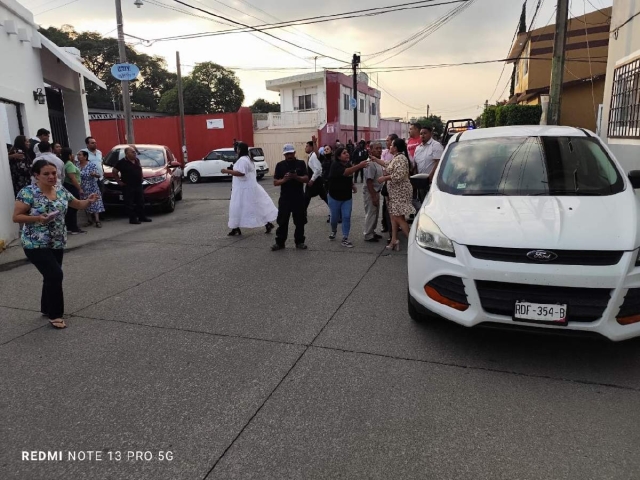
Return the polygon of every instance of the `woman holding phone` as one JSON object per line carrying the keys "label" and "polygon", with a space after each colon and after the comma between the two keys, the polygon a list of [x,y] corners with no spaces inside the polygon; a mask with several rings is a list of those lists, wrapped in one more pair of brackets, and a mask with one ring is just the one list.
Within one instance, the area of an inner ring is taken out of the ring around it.
{"label": "woman holding phone", "polygon": [[13,216],[13,222],[24,224],[21,234],[21,241],[25,254],[43,276],[43,284],[41,300],[41,313],[48,317],[52,326],[59,329],[67,328],[63,319],[64,311],[64,302],[62,285],[63,277],[62,267],[63,251],[66,246],[67,234],[65,223],[65,216],[69,207],[83,211],[97,200],[95,193],[85,200],[78,200],[63,187],[57,184],[57,167],[45,160],[37,160],[32,167],[32,174],[35,178],[35,183],[24,187],[17,195]]}

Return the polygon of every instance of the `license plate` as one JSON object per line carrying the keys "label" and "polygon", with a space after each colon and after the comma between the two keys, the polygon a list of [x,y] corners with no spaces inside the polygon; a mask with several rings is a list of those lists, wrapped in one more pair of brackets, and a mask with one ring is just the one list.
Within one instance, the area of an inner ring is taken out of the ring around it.
{"label": "license plate", "polygon": [[123,201],[124,200],[123,195],[119,195],[119,201]]}
{"label": "license plate", "polygon": [[514,320],[523,321],[551,323],[567,325],[567,305],[557,304],[541,304],[518,301],[515,305]]}

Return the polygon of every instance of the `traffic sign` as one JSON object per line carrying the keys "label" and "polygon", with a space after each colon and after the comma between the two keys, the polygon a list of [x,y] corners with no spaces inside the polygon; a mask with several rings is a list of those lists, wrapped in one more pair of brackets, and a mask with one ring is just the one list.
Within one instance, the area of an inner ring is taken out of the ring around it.
{"label": "traffic sign", "polygon": [[112,76],[118,80],[123,81],[129,81],[133,80],[137,78],[140,72],[139,68],[136,65],[125,63],[121,64],[116,64],[112,66],[111,71]]}
{"label": "traffic sign", "polygon": [[352,97],[350,99],[350,108],[351,110],[355,110],[357,107],[357,99]]}

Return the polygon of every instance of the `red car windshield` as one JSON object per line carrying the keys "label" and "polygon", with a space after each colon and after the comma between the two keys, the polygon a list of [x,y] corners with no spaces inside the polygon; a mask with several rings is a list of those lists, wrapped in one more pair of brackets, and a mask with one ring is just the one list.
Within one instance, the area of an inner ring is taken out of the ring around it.
{"label": "red car windshield", "polygon": [[[139,148],[137,151],[137,155],[140,161],[142,167],[149,168],[156,168],[165,166],[166,162],[163,150],[157,149]],[[104,160],[104,164],[111,167],[114,167],[118,161],[124,158],[124,148],[112,150]]]}

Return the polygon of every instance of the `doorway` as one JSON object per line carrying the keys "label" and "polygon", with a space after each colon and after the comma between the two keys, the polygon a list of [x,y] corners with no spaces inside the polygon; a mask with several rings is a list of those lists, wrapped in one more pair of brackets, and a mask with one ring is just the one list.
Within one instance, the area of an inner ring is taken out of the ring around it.
{"label": "doorway", "polygon": [[64,108],[64,102],[61,90],[50,87],[45,87],[48,108],[48,112],[53,142],[59,143],[64,147],[68,147],[69,143]]}

